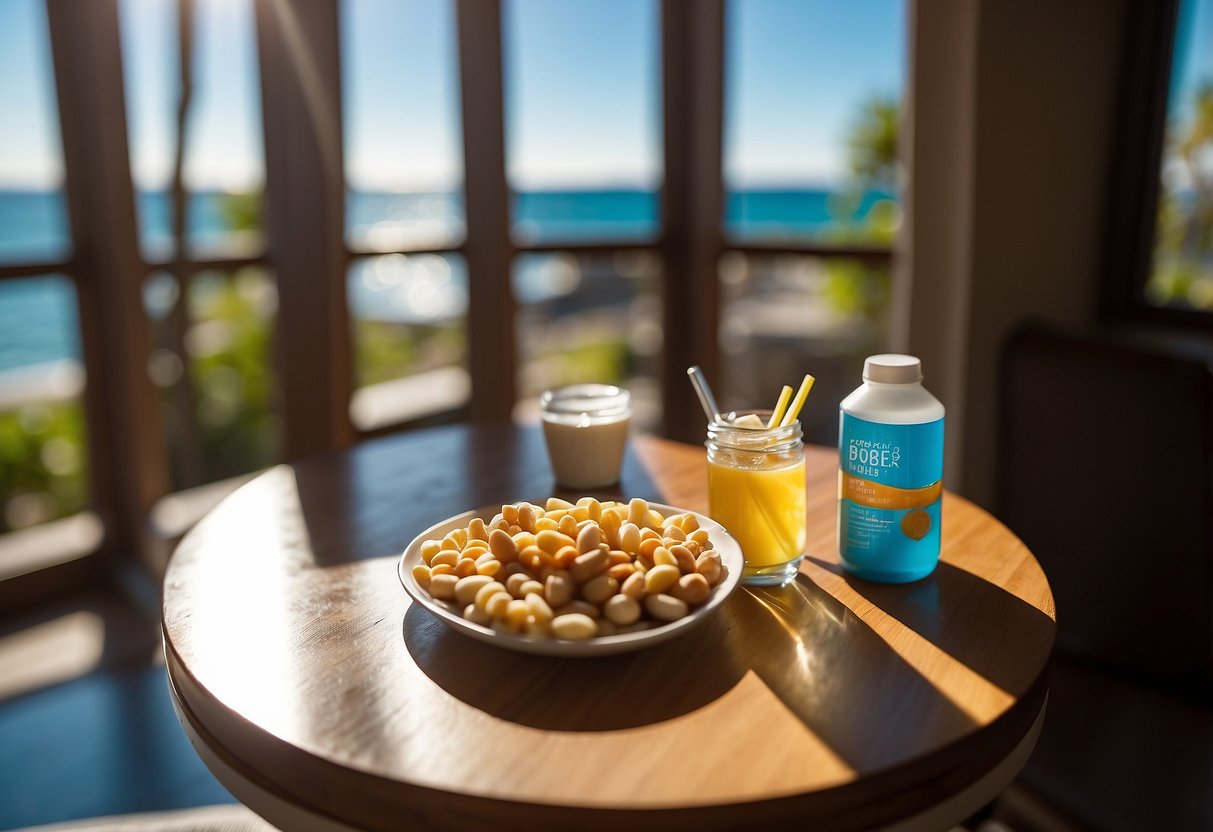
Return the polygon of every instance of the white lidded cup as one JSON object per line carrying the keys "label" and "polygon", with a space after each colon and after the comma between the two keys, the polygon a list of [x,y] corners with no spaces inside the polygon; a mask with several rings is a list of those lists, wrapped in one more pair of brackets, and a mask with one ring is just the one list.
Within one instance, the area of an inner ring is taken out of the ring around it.
{"label": "white lidded cup", "polygon": [[630,393],[625,389],[607,384],[579,384],[545,391],[540,398],[543,425],[548,453],[557,484],[571,489],[607,486],[619,482],[631,415]]}

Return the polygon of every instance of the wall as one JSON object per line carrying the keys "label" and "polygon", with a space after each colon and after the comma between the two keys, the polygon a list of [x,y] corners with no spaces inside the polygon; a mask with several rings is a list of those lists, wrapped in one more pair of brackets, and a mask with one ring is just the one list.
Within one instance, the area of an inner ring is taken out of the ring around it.
{"label": "wall", "polygon": [[[928,385],[949,407],[948,485],[984,506],[992,505],[995,479],[999,350],[1010,329],[1028,316],[1079,324],[1094,320],[1102,255],[1106,192],[1115,119],[1124,23],[1130,0],[999,0],[922,2],[913,8],[912,137],[905,151],[914,183],[907,200],[909,219],[896,312],[895,345],[923,356]],[[940,141],[946,153],[922,145]]]}

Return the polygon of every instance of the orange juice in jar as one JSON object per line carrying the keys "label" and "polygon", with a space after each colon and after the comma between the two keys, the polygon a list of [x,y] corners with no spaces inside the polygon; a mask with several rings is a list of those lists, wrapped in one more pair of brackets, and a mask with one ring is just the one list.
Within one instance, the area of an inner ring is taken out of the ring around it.
{"label": "orange juice in jar", "polygon": [[[729,423],[713,422],[708,426],[708,475],[710,516],[725,527],[740,543],[745,558],[744,581],[753,584],[781,584],[793,579],[798,572],[806,537],[806,490],[804,453],[800,422],[769,428],[748,428],[737,425],[740,416]],[[770,411],[749,411],[765,421]]]}

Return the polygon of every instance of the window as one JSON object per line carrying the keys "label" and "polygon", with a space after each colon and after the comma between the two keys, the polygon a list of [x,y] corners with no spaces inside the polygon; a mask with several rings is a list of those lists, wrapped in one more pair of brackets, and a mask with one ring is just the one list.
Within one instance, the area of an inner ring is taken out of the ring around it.
{"label": "window", "polygon": [[568,252],[524,254],[515,259],[512,277],[513,294],[518,308],[516,338],[521,368],[516,414],[524,420],[538,416],[538,396],[548,388],[591,381],[626,386],[632,394],[633,424],[648,431],[656,428],[661,417],[660,362],[662,343],[661,266],[659,257],[647,251],[620,251],[612,254],[578,255]]}
{"label": "window", "polygon": [[355,429],[371,431],[459,410],[472,394],[466,356],[468,288],[466,262],[456,250],[465,239],[462,150],[454,7],[453,2],[348,0],[341,5],[346,195],[345,242],[352,256],[375,251],[376,256],[353,256],[347,275],[347,303],[351,319],[354,383],[349,413]]}
{"label": "window", "polygon": [[176,279],[162,270],[152,274],[145,285],[144,305],[152,324],[154,349],[148,360],[148,375],[159,392],[163,410],[171,488],[176,491],[244,474],[277,462],[279,438],[271,346],[277,302],[275,282],[264,267],[252,265],[232,270],[205,269],[192,273],[185,294]]}
{"label": "window", "polygon": [[191,6],[195,12],[186,25],[191,52],[189,64],[190,89],[179,137],[177,119],[182,89],[178,5],[164,0],[120,0],[130,159],[136,189],[142,251],[148,262],[165,262],[174,256],[174,184],[179,175],[183,193],[185,249],[188,259],[255,256],[263,249],[261,214],[264,169],[253,9],[251,0],[200,0]]}
{"label": "window", "polygon": [[655,242],[660,230],[661,155],[658,4],[651,0],[630,0],[614,4],[544,0],[507,0],[503,7],[507,176],[512,192],[511,236],[521,249],[541,248],[515,257],[510,275],[516,311],[514,333],[518,358],[516,418],[536,418],[538,395],[549,387],[584,382],[628,385],[634,397],[634,424],[655,429],[661,417],[660,377],[662,268],[659,254],[643,246]]}
{"label": "window", "polygon": [[[264,259],[263,210],[264,160],[256,41],[252,0],[202,0],[185,6],[164,0],[120,0],[120,16],[131,172],[136,195],[140,246],[145,261],[156,266],[144,280],[143,303],[153,337],[153,351],[147,358],[147,373],[161,400],[168,486],[176,492],[244,474],[278,461],[279,445],[271,348],[277,302],[276,285]],[[193,10],[190,18],[181,19],[182,8]]]}
{"label": "window", "polygon": [[466,325],[468,282],[464,259],[459,254],[415,253],[394,253],[356,259],[350,269],[348,284],[348,302],[353,321],[355,388],[349,411],[356,428],[368,431],[457,409],[466,402],[472,389],[467,367]]}
{"label": "window", "polygon": [[0,281],[0,392],[0,512],[0,534],[75,514],[86,506],[88,493],[86,439],[82,398],[85,380],[79,342],[75,287],[70,279],[52,275]]}
{"label": "window", "polygon": [[346,237],[351,250],[380,252],[445,248],[458,246],[464,235],[462,150],[453,4],[450,0],[405,0],[345,0],[341,7],[341,46],[345,143],[346,205]]}
{"label": "window", "polygon": [[889,243],[897,228],[899,179],[896,152],[905,60],[905,12],[902,0],[872,0],[843,4],[781,0],[733,0],[727,5],[725,150],[726,228],[735,240],[803,240],[830,244]]}
{"label": "window", "polygon": [[1213,50],[1213,0],[1181,0],[1174,40],[1161,169],[1161,182],[1151,269],[1145,288],[1145,300],[1152,306],[1213,312]]}
{"label": "window", "polygon": [[[0,106],[7,116],[0,122],[0,535],[70,517],[87,508],[89,497],[87,437],[83,404],[86,376],[82,358],[74,276],[64,271],[72,254],[63,185],[63,166],[45,11],[41,0],[16,0],[0,7]],[[0,575],[7,576],[24,567],[16,562],[0,562]]]}
{"label": "window", "polygon": [[[499,3],[362,0],[294,5],[289,19],[252,0],[121,0],[65,10],[36,0],[14,0],[0,8],[3,121],[0,134],[0,431],[1,454],[20,444],[24,462],[0,471],[5,528],[74,515],[93,499],[113,518],[111,544],[157,558],[145,530],[179,534],[237,480],[286,456],[333,448],[364,435],[464,417],[532,419],[536,397],[545,387],[589,380],[626,384],[633,392],[636,424],[689,438],[700,434],[699,414],[687,412],[686,363],[722,364],[724,402],[762,403],[801,372],[852,360],[881,339],[890,247],[898,228],[896,142],[905,20],[900,0],[871,0],[846,6],[741,0],[689,7],[652,0],[503,0]],[[129,163],[134,200],[96,189],[82,171],[119,169]],[[91,68],[122,65],[122,84],[96,80]],[[73,236],[105,256],[73,260]],[[62,152],[53,94],[64,89]]]}
{"label": "window", "polygon": [[657,4],[652,0],[627,0],[605,4],[584,0],[507,0],[503,8],[507,171],[513,193],[512,234],[520,243],[558,243],[572,241],[650,240],[656,236],[659,224],[658,190],[661,180],[660,91]]}
{"label": "window", "polygon": [[70,255],[70,237],[62,188],[63,170],[45,11],[41,0],[13,0],[0,9],[0,108],[6,115],[0,125],[0,264],[63,261]]}
{"label": "window", "polygon": [[[870,0],[845,4],[775,0],[730,0],[727,7],[724,128],[725,234],[733,247],[720,261],[721,405],[727,409],[771,406],[783,384],[794,384],[807,371],[818,377],[814,400],[834,403],[847,394],[864,356],[882,349],[890,287],[890,250],[900,225],[897,143],[905,62],[905,9],[902,0]],[[803,420],[807,439],[828,444],[837,440],[836,413],[826,407],[805,410]]]}

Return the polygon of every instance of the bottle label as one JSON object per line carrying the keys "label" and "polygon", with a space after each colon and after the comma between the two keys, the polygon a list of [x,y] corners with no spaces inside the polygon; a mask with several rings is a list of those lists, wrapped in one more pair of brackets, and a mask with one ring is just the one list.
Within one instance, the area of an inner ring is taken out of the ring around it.
{"label": "bottle label", "polygon": [[839,551],[845,566],[862,577],[888,581],[909,580],[927,574],[937,562],[940,549],[940,504],[942,491],[944,420],[908,425],[874,423],[843,412],[841,416],[839,490]]}

